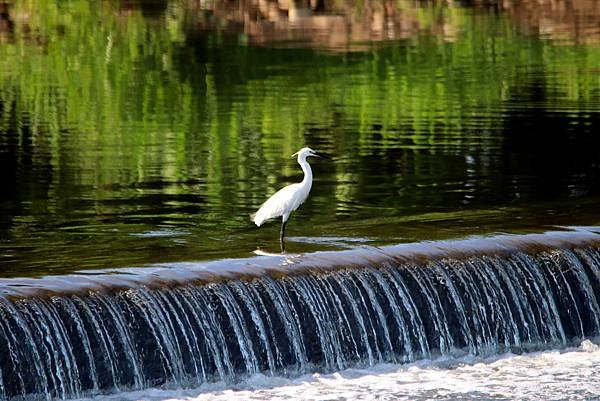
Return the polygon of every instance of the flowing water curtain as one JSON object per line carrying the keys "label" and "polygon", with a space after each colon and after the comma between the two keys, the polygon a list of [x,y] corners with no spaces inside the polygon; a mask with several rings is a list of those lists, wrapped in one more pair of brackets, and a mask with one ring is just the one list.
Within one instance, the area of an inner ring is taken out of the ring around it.
{"label": "flowing water curtain", "polygon": [[600,287],[600,252],[591,246],[574,249],[554,249],[535,254],[516,252],[510,254],[436,258],[420,263],[403,262],[391,255],[371,265],[320,272],[308,270],[304,274],[274,277],[267,275],[252,279],[156,288],[141,287],[111,292],[43,295],[23,298],[0,297],[0,389],[4,399],[42,399],[65,398],[161,385],[186,387],[213,381],[233,382],[253,373],[295,375],[306,372],[338,370],[353,366],[367,366],[382,362],[406,362],[438,356],[487,355],[564,347],[585,337],[592,337],[600,334],[600,310],[597,297]]}

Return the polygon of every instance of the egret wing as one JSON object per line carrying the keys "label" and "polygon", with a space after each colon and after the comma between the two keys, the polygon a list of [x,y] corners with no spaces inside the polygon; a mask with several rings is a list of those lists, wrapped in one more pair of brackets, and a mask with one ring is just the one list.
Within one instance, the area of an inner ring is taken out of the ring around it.
{"label": "egret wing", "polygon": [[285,213],[291,212],[294,205],[294,196],[297,191],[298,184],[292,184],[281,189],[264,202],[258,210],[252,217],[253,220],[258,227],[266,221],[281,216]]}

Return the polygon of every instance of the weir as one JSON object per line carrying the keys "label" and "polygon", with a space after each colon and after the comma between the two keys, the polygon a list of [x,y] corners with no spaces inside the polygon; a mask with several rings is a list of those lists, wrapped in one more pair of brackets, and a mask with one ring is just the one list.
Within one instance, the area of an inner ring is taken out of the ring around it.
{"label": "weir", "polygon": [[156,386],[192,386],[211,381],[232,382],[257,372],[275,375],[293,375],[317,371],[330,371],[385,362],[402,363],[435,356],[488,355],[563,347],[600,334],[600,235],[588,230],[580,230],[527,235],[509,235],[453,241],[434,242],[280,257],[260,257],[204,263],[183,263],[28,279],[0,279],[0,398],[8,400],[41,400],[64,399]]}

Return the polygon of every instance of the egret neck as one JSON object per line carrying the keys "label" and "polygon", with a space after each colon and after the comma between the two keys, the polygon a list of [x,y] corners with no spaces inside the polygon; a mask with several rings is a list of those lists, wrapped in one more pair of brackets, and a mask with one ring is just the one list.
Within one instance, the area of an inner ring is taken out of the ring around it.
{"label": "egret neck", "polygon": [[301,183],[302,188],[306,193],[310,192],[311,187],[313,178],[312,171],[311,167],[307,160],[307,154],[299,154],[297,159],[304,173],[304,177]]}

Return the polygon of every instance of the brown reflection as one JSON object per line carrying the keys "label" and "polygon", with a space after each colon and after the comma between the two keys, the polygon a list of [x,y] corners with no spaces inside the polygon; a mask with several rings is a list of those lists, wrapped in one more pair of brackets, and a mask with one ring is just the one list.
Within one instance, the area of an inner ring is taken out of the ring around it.
{"label": "brown reflection", "polygon": [[594,0],[574,0],[568,1],[556,0],[519,1],[502,0],[502,7],[513,20],[528,34],[544,37],[554,40],[563,41],[570,43],[587,44],[600,43],[600,1]]}
{"label": "brown reflection", "polygon": [[167,10],[168,4],[168,0],[121,0],[119,3],[121,14],[127,14],[139,10],[141,11],[143,16],[152,18],[161,16]]}
{"label": "brown reflection", "polygon": [[14,22],[10,14],[9,9],[9,4],[6,2],[0,2],[0,42],[4,36],[4,38],[12,39],[14,35]]}
{"label": "brown reflection", "polygon": [[273,44],[286,47],[303,46],[343,50],[363,47],[366,42],[392,40],[411,37],[423,31],[453,39],[456,29],[448,26],[443,16],[443,8],[429,8],[425,19],[420,11],[424,9],[417,7],[411,2],[399,1],[365,1],[360,5],[350,1],[336,3],[323,0],[233,0],[235,1],[194,2],[191,8],[193,17],[189,19],[194,29],[207,30],[219,30],[226,34],[244,34],[250,44]]}
{"label": "brown reflection", "polygon": [[[219,31],[225,34],[243,34],[250,44],[267,44],[286,47],[303,46],[343,50],[362,48],[367,42],[403,39],[426,33],[452,41],[460,31],[460,21],[453,21],[449,10],[464,7],[465,3],[439,2],[416,2],[404,0],[367,0],[360,2],[349,0],[336,1],[316,0],[248,0],[214,1],[192,0],[188,4],[192,17],[187,19],[193,29]],[[600,37],[600,2],[595,0],[551,0],[521,1],[501,0],[497,2],[467,2],[479,9],[488,9],[492,12],[502,10],[521,26],[523,30],[533,35],[547,36],[553,39],[581,43],[597,42]]]}

